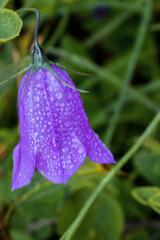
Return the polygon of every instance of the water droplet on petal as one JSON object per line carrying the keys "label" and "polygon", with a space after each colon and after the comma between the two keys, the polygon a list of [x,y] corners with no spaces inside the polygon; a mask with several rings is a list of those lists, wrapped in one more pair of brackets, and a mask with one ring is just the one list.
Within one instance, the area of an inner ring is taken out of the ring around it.
{"label": "water droplet on petal", "polygon": [[38,136],[38,132],[34,132],[33,135],[34,137]]}
{"label": "water droplet on petal", "polygon": [[40,99],[39,96],[37,96],[37,95],[33,97],[35,102],[39,102]]}
{"label": "water droplet on petal", "polygon": [[58,92],[54,95],[58,98],[56,99],[61,99],[62,97],[62,93],[60,92]]}
{"label": "water droplet on petal", "polygon": [[69,121],[65,121],[64,125],[67,127],[69,127],[70,124]]}
{"label": "water droplet on petal", "polygon": [[86,137],[89,141],[91,139],[91,135],[87,134],[86,133]]}
{"label": "water droplet on petal", "polygon": [[53,146],[56,147],[55,137],[55,135],[52,139]]}
{"label": "water droplet on petal", "polygon": [[80,154],[84,152],[84,148],[80,146],[79,148],[78,146],[78,150],[77,150],[79,154]]}

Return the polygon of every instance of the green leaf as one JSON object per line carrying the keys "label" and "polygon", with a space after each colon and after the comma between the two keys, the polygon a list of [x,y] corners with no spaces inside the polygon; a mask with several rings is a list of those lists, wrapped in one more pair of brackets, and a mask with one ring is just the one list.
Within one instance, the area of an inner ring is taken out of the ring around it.
{"label": "green leaf", "polygon": [[146,148],[154,153],[160,154],[160,142],[156,140],[153,138],[148,138],[144,143],[144,145]]}
{"label": "green leaf", "polygon": [[140,152],[134,159],[134,164],[137,169],[143,177],[151,183],[155,184],[156,185],[160,185],[160,155],[158,154],[151,154],[144,152]]}
{"label": "green leaf", "polygon": [[146,214],[147,211],[148,213],[148,209],[144,207],[137,202],[133,198],[131,194],[130,194],[133,188],[135,187],[132,181],[127,181],[129,180],[117,178],[115,184],[116,182],[116,187],[118,192],[118,196],[117,194],[119,204],[121,205],[125,213],[126,218],[130,219],[133,218],[144,218]]}
{"label": "green leaf", "polygon": [[128,235],[124,238],[122,239],[125,240],[136,240],[134,239],[139,240],[149,240],[149,236],[146,230],[147,229],[139,229],[137,230],[130,232],[132,233],[126,234]]}
{"label": "green leaf", "polygon": [[[92,239],[111,240],[118,240],[123,230],[123,225],[124,221],[122,211],[118,202],[112,197],[106,194],[102,193],[97,200],[92,206],[92,207],[88,212],[74,238],[75,240],[79,240],[83,239],[88,240]],[[64,205],[58,223],[58,232],[62,235],[75,218],[83,204],[90,195],[91,191],[91,188],[84,188],[79,191],[77,191],[73,194],[70,197]]]}
{"label": "green leaf", "polygon": [[17,13],[11,10],[5,9],[0,9],[0,43],[3,43],[12,39],[18,36],[21,30],[22,26],[22,21]]}
{"label": "green leaf", "polygon": [[156,212],[159,214],[160,214],[160,188],[156,187],[138,187],[140,188],[136,188],[132,190],[132,195],[136,200],[142,204],[150,207]]}
{"label": "green leaf", "polygon": [[155,206],[154,204],[150,203],[150,207],[157,213],[160,214],[160,207]]}
{"label": "green leaf", "polygon": [[19,240],[23,239],[24,240],[35,240],[30,236],[28,236],[30,235],[20,230],[11,229],[10,233],[12,238],[12,240]]}
{"label": "green leaf", "polygon": [[0,8],[3,8],[8,2],[8,0],[1,0],[0,3]]}
{"label": "green leaf", "polygon": [[132,192],[131,192],[133,197],[139,202],[144,205],[148,206],[150,205],[149,201],[150,197],[151,199],[155,194],[160,193],[160,188],[156,187],[150,187],[147,186],[143,187],[139,187],[132,190]]}
{"label": "green leaf", "polygon": [[160,192],[158,192],[158,193],[154,195],[154,196],[149,199],[149,202],[157,206],[158,207],[160,207]]}
{"label": "green leaf", "polygon": [[149,201],[150,205],[154,211],[156,211],[159,215],[160,213],[160,192],[157,193],[150,198]]}

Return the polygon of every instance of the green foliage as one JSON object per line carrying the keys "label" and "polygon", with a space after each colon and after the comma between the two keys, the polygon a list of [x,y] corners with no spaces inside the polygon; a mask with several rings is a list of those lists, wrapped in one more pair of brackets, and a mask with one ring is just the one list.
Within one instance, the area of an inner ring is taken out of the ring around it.
{"label": "green foliage", "polygon": [[6,7],[4,6],[7,5],[8,1],[9,0],[1,0],[0,3],[0,8]]}
{"label": "green foliage", "polygon": [[[122,211],[117,201],[112,197],[102,193],[92,207],[88,212],[80,228],[77,232],[74,239],[78,240],[83,239],[97,239],[106,240],[104,239],[113,240],[118,240],[122,233],[124,221],[123,220],[123,216]],[[83,189],[71,195],[71,197],[67,200],[62,209],[62,213],[59,219],[58,224],[58,230],[60,234],[63,234],[66,229],[67,229],[74,219],[85,201],[90,195],[92,191],[87,188],[83,188]]]}
{"label": "green foliage", "polygon": [[[6,43],[0,45],[0,227],[0,239],[27,240],[73,239],[78,240],[150,240],[159,234],[159,228],[155,227],[159,224],[160,204],[160,136],[159,120],[155,120],[150,124],[160,108],[160,71],[158,25],[159,3],[146,0],[104,1],[88,0],[25,0],[17,1],[0,0],[0,42]],[[35,13],[25,12],[21,15],[23,22],[23,30],[19,38],[14,38],[20,34],[22,22],[15,11],[22,7],[36,7],[40,12],[39,40],[49,59],[59,63],[69,69],[92,74],[92,77],[80,76],[68,71],[69,75],[73,80],[78,89],[90,90],[90,94],[80,94],[91,126],[99,135],[102,140],[109,146],[117,162],[114,166],[103,165],[97,164],[87,159],[74,176],[64,185],[56,185],[46,180],[36,171],[34,177],[29,185],[21,189],[11,192],[12,164],[12,155],[13,149],[20,139],[19,130],[17,100],[18,86],[23,75],[18,76],[2,85],[2,82],[28,66],[30,62],[30,51],[32,46],[35,21]],[[75,233],[70,238],[68,233]],[[64,232],[70,227],[67,233]]]}
{"label": "green foliage", "polygon": [[160,188],[156,187],[138,187],[140,188],[135,188],[132,192],[133,197],[142,204],[150,207],[159,214],[160,214]]}
{"label": "green foliage", "polygon": [[151,183],[155,184],[156,185],[160,185],[160,173],[159,175],[160,169],[160,155],[158,154],[149,153],[143,152],[141,152],[135,157],[134,162],[135,166],[142,176]]}
{"label": "green foliage", "polygon": [[0,43],[3,43],[12,39],[18,36],[21,30],[22,26],[22,21],[16,12],[13,11],[8,9],[0,9]]}
{"label": "green foliage", "polygon": [[138,187],[140,188],[135,188],[132,192],[132,194],[136,200],[143,204],[144,205],[148,206],[149,204],[149,199],[153,197],[155,194],[159,193],[160,189],[157,187]]}
{"label": "green foliage", "polygon": [[128,233],[128,237],[127,235],[123,240],[149,240],[149,236],[146,232],[145,229],[139,229],[141,230],[136,230],[129,234]]}

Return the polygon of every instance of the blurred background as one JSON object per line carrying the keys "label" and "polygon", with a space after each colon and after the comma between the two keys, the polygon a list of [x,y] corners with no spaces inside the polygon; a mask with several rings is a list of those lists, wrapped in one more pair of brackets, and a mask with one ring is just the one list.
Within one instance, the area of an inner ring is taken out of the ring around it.
{"label": "blurred background", "polygon": [[[101,0],[12,0],[5,7],[15,10],[24,7],[35,7],[40,11],[39,41],[49,59],[62,65],[72,70],[91,74],[91,77],[78,75],[71,72],[67,72],[78,88],[90,91],[89,95],[82,93],[83,104],[91,126],[99,135],[102,140],[111,150],[117,162],[137,140],[159,110],[160,102],[160,2],[155,0],[152,6],[152,0]],[[13,149],[20,139],[18,122],[17,103],[18,86],[21,80],[22,75],[0,87],[0,239],[27,240],[58,240],[75,218],[80,209],[101,180],[114,166],[96,164],[87,159],[75,175],[64,185],[56,185],[43,178],[37,171],[32,181],[27,187],[11,192],[12,164],[13,166],[12,153]],[[160,240],[160,234],[160,140],[160,128],[156,128],[153,135],[145,141],[143,145],[130,161],[105,188],[88,212],[73,239],[80,240]],[[20,15],[23,20],[23,27],[19,37],[0,46],[0,82],[19,71],[30,63],[30,53],[34,36],[35,14],[28,12]]]}

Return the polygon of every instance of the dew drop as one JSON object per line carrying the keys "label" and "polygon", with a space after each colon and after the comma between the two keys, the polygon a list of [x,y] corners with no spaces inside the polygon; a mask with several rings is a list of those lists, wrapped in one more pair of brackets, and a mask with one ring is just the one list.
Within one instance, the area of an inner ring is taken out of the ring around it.
{"label": "dew drop", "polygon": [[86,137],[89,141],[91,139],[91,135],[87,134],[86,133]]}
{"label": "dew drop", "polygon": [[67,127],[69,127],[70,124],[69,121],[65,121],[64,125]]}
{"label": "dew drop", "polygon": [[53,146],[56,147],[55,137],[53,137],[52,140]]}
{"label": "dew drop", "polygon": [[83,153],[84,151],[85,150],[81,147],[78,147],[78,150],[77,150],[79,154]]}
{"label": "dew drop", "polygon": [[38,132],[34,132],[33,136],[35,137],[38,136]]}
{"label": "dew drop", "polygon": [[51,86],[50,85],[48,89],[51,93],[53,91],[53,87]]}
{"label": "dew drop", "polygon": [[40,99],[39,96],[35,96],[33,97],[35,102],[39,102]]}
{"label": "dew drop", "polygon": [[61,99],[62,97],[62,93],[60,92],[58,92],[54,95],[58,98],[56,99]]}

